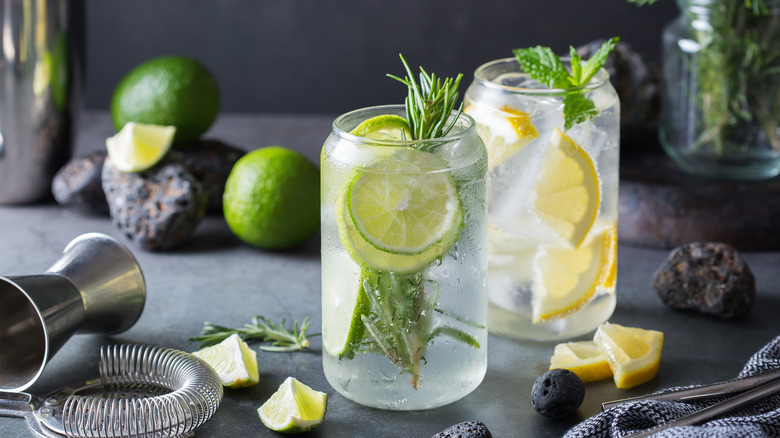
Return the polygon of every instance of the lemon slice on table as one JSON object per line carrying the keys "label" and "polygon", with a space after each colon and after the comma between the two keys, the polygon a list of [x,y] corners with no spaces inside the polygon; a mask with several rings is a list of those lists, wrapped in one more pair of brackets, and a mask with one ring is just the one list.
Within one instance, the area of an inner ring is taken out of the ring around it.
{"label": "lemon slice on table", "polygon": [[463,111],[476,119],[478,135],[482,138],[488,152],[488,169],[494,168],[522,149],[533,140],[539,137],[538,131],[531,121],[529,113],[506,106],[501,107],[498,112],[491,109],[485,109],[470,105]]}
{"label": "lemon slice on table", "polygon": [[322,330],[323,346],[329,355],[340,358],[354,351],[363,338],[365,327],[361,316],[368,313],[371,306],[361,283],[361,268],[341,252],[334,251],[328,258],[324,265],[323,274],[329,276],[328,287],[323,290],[323,308],[331,310],[323,313]]}
{"label": "lemon slice on table", "polygon": [[550,361],[550,365],[549,369],[567,369],[575,373],[585,383],[603,380],[612,377],[612,371],[608,362],[604,354],[595,342],[591,341],[583,341],[562,343],[555,346],[553,354]]}
{"label": "lemon slice on table", "polygon": [[206,362],[215,370],[222,381],[223,385],[229,388],[241,388],[256,385],[259,381],[259,376],[256,352],[249,347],[237,334],[233,334],[220,343],[197,351],[192,354]]}
{"label": "lemon slice on table", "polygon": [[[345,200],[349,218],[361,239],[381,252],[415,257],[417,264],[424,266],[432,262],[436,257],[450,248],[457,238],[463,215],[460,198],[445,161],[436,155],[410,148],[400,148],[391,155],[366,168],[357,171],[348,185]],[[362,259],[370,266],[374,266],[373,260]]]}
{"label": "lemon slice on table", "polygon": [[285,433],[297,433],[309,431],[323,422],[327,409],[327,393],[317,391],[289,376],[280,386],[276,392],[258,409],[258,415],[265,426],[274,431]]}
{"label": "lemon slice on table", "polygon": [[374,117],[366,120],[362,122],[350,132],[351,134],[376,140],[412,140],[412,135],[407,120],[400,116],[387,114]]}
{"label": "lemon slice on table", "polygon": [[556,128],[551,135],[549,144],[542,159],[542,165],[535,187],[536,198],[534,202],[534,209],[537,215],[556,232],[558,236],[576,248],[580,246],[593,225],[599,211],[601,200],[601,186],[595,165],[586,151],[569,137]]}
{"label": "lemon slice on table", "polygon": [[566,315],[587,304],[597,293],[614,291],[616,272],[617,228],[615,223],[601,225],[602,230],[597,229],[578,249],[565,246],[542,246],[534,257],[533,265],[532,300],[532,319],[535,324]]}
{"label": "lemon slice on table", "polygon": [[129,172],[139,172],[149,169],[159,162],[171,147],[176,130],[175,126],[165,126],[128,122],[118,133],[106,140],[107,152],[112,164],[120,171]]}
{"label": "lemon slice on table", "polygon": [[594,336],[594,341],[604,353],[613,373],[614,382],[618,388],[629,388],[651,380],[657,373],[660,363],[664,334],[659,331],[624,326],[616,324],[603,323],[597,330]]}

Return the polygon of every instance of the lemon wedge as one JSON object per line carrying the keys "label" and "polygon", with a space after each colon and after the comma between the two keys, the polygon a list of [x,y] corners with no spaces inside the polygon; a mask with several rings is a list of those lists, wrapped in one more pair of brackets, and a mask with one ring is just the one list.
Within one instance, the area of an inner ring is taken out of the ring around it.
{"label": "lemon wedge", "polygon": [[535,324],[566,315],[582,307],[598,294],[614,292],[616,273],[617,227],[616,223],[606,223],[595,229],[589,238],[576,249],[565,246],[541,246],[533,258],[534,276],[531,288],[532,292],[532,320]]}
{"label": "lemon wedge", "polygon": [[536,214],[555,231],[558,236],[575,248],[580,246],[593,225],[598,214],[601,201],[601,186],[594,162],[583,148],[556,127],[551,135],[549,144],[542,159],[542,167],[535,186],[536,197],[534,207]]}
{"label": "lemon wedge", "polygon": [[327,394],[313,389],[292,377],[288,377],[280,386],[276,392],[258,409],[258,415],[265,426],[272,430],[284,433],[299,433],[309,431],[323,422],[327,407]]}
{"label": "lemon wedge", "polygon": [[501,107],[499,111],[479,108],[473,105],[469,105],[463,111],[474,118],[477,123],[477,134],[482,138],[488,152],[488,169],[494,168],[522,149],[533,140],[539,137],[538,131],[533,124],[528,113],[506,106]]}
{"label": "lemon wedge", "polygon": [[575,373],[584,383],[598,381],[610,378],[613,374],[605,355],[594,341],[580,341],[576,342],[569,342],[556,345],[550,361],[550,365],[549,369],[556,369],[558,368],[567,369]]}
{"label": "lemon wedge", "polygon": [[656,375],[659,368],[663,342],[663,332],[623,326],[616,324],[606,323],[599,326],[594,336],[594,341],[606,357],[612,371],[615,384],[619,388],[629,388],[649,381]]}
{"label": "lemon wedge", "polygon": [[106,140],[107,152],[112,164],[119,170],[125,172],[140,172],[149,169],[159,162],[171,147],[176,130],[175,126],[166,126],[128,122],[123,127],[118,133]]}
{"label": "lemon wedge", "polygon": [[241,388],[251,386],[259,383],[259,376],[256,352],[249,347],[237,334],[233,334],[220,343],[200,350],[192,354],[206,362],[215,369],[224,386],[231,388]]}

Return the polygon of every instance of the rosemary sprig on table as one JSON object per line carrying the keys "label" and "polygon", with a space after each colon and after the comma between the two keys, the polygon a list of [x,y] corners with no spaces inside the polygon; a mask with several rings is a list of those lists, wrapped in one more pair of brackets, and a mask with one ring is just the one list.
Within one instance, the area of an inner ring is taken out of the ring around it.
{"label": "rosemary sprig on table", "polygon": [[419,84],[414,80],[414,76],[408,64],[403,55],[399,55],[407,74],[403,79],[391,74],[386,75],[408,86],[408,94],[405,100],[407,119],[414,140],[439,138],[445,136],[453,127],[462,111],[462,102],[455,117],[447,124],[448,119],[454,108],[459,96],[458,88],[463,75],[459,74],[454,78],[447,78],[443,81],[434,74],[429,74],[420,66]]}
{"label": "rosemary sprig on table", "polygon": [[[301,350],[311,345],[306,332],[311,324],[307,316],[300,324],[295,320],[291,329],[286,328],[286,320],[282,319],[279,324],[275,324],[265,317],[261,316],[254,316],[251,324],[246,324],[241,328],[232,328],[205,322],[200,336],[191,337],[190,340],[200,341],[200,348],[217,344],[233,334],[237,334],[246,342],[272,342],[272,344],[258,346],[262,350],[272,352],[291,352]],[[308,336],[319,336],[318,332]]]}

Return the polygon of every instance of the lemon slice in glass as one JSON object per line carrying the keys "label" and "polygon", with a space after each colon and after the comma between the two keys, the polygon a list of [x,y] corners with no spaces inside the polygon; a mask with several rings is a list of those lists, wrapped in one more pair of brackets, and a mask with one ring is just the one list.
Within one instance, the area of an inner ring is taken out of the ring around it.
{"label": "lemon slice in glass", "polygon": [[223,385],[229,388],[241,388],[256,385],[259,381],[259,376],[256,352],[249,347],[237,334],[233,334],[220,343],[197,351],[192,354],[206,362],[215,370],[222,381]]}
{"label": "lemon slice in glass", "polygon": [[550,365],[549,369],[567,369],[578,375],[584,383],[603,380],[612,377],[612,371],[608,362],[604,354],[594,341],[579,341],[577,342],[569,342],[556,345],[550,361]]}
{"label": "lemon slice in glass", "polygon": [[538,131],[531,121],[530,114],[523,111],[506,106],[501,107],[498,111],[470,105],[463,110],[476,120],[478,135],[484,140],[488,154],[488,168],[491,169],[501,164],[523,148],[533,140],[539,137]]}
{"label": "lemon slice in glass", "polygon": [[594,336],[594,341],[603,352],[612,370],[614,382],[618,388],[629,388],[649,381],[656,375],[659,368],[663,342],[663,332],[623,326],[616,324],[606,323],[599,326]]}
{"label": "lemon slice in glass", "polygon": [[617,237],[617,227],[615,223],[600,225],[583,244],[576,248],[565,246],[542,246],[535,255],[533,263],[534,275],[532,286],[532,323],[541,323],[553,318],[565,316],[585,305],[598,293],[614,292],[616,265]]}
{"label": "lemon slice in glass", "polygon": [[[398,254],[417,257],[417,264],[424,266],[432,262],[440,253],[449,249],[457,238],[463,215],[460,199],[452,177],[448,172],[446,161],[434,154],[410,148],[398,148],[393,155],[357,172],[347,187],[346,206],[350,218],[361,239],[384,253]],[[366,260],[367,264],[372,265],[371,260]]]}
{"label": "lemon slice in glass", "polygon": [[536,214],[555,231],[558,236],[575,248],[580,246],[591,228],[597,216],[601,201],[601,184],[594,164],[591,158],[583,148],[556,127],[551,136],[549,144],[542,159],[542,167],[535,186],[536,197],[534,207]]}
{"label": "lemon slice in glass", "polygon": [[276,392],[258,409],[258,415],[265,426],[274,431],[285,433],[297,433],[309,431],[323,422],[327,407],[327,394],[313,389],[292,377],[288,377],[280,386]]}
{"label": "lemon slice in glass", "polygon": [[374,117],[366,120],[362,122],[350,132],[351,134],[375,140],[409,140],[412,138],[410,129],[407,120],[400,116],[387,114]]}
{"label": "lemon slice in glass", "polygon": [[176,130],[175,126],[165,126],[127,122],[118,133],[106,140],[107,152],[112,164],[119,170],[125,172],[139,172],[147,170],[157,164],[170,149]]}

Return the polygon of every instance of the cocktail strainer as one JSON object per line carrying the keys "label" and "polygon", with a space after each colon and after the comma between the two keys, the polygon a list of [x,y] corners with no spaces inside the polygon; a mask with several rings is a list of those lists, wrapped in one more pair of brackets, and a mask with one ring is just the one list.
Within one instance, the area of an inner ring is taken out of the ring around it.
{"label": "cocktail strainer", "polygon": [[60,389],[43,398],[25,393],[0,392],[0,415],[25,418],[31,430],[39,437],[54,438],[66,437],[77,438],[144,438],[187,437],[215,413],[223,396],[223,386],[215,371],[203,361],[188,353],[172,349],[142,345],[116,345],[102,347],[99,366],[100,378]]}

